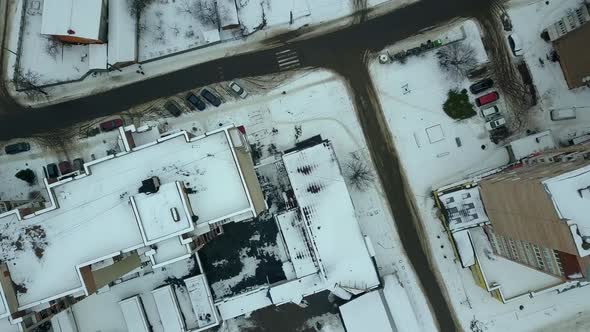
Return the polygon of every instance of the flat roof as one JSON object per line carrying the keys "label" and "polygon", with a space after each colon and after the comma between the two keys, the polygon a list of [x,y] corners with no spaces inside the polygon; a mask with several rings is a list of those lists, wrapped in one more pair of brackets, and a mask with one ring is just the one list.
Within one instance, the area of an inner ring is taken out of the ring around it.
{"label": "flat roof", "polygon": [[201,274],[184,280],[188,293],[192,307],[197,319],[197,323],[200,329],[207,326],[217,325],[219,321],[218,317],[215,311],[216,310],[213,304],[213,300],[209,290],[209,286],[204,275]]}
{"label": "flat roof", "polygon": [[327,278],[329,287],[338,284],[344,287],[362,286],[363,290],[379,286],[379,280],[356,218],[354,208],[345,181],[341,173],[333,147],[329,141],[325,141],[320,144],[284,155],[283,160],[299,206],[306,221],[318,252],[318,256]]}
{"label": "flat roof", "polygon": [[180,332],[185,331],[185,323],[180,312],[177,299],[173,289],[171,285],[167,285],[151,291],[155,301],[155,302],[164,331],[178,331]]}
{"label": "flat roof", "polygon": [[145,312],[142,305],[140,295],[136,295],[127,299],[126,299],[119,302],[120,307],[123,314],[126,325],[128,332],[148,332],[150,331]]}
{"label": "flat roof", "polygon": [[309,243],[304,224],[300,218],[297,210],[291,210],[291,211],[281,214],[276,217],[278,222],[281,233],[285,241],[286,246],[297,277],[300,278],[317,272],[318,268],[315,263],[315,255],[313,249]]}
{"label": "flat roof", "polygon": [[[151,244],[195,229],[188,209],[182,187],[178,181],[161,185],[158,192],[150,194],[142,193],[132,196],[136,211],[136,215],[146,244]],[[175,216],[179,220],[174,220]]]}
{"label": "flat roof", "polygon": [[[90,174],[50,185],[58,208],[21,221],[16,216],[16,211],[0,216],[0,225],[16,239],[21,235],[27,240],[27,233],[36,226],[44,232],[43,237],[35,241],[47,243],[41,258],[37,258],[29,240],[22,250],[2,251],[2,258],[8,262],[12,280],[26,287],[27,293],[17,293],[20,308],[30,306],[83,289],[76,266],[106,256],[145,246],[142,235],[130,203],[130,197],[137,194],[142,181],[156,175],[163,185],[181,180],[187,188],[191,209],[199,217],[199,221],[204,223],[248,209],[250,205],[225,128],[207,135],[189,140],[184,132],[161,139],[159,143],[105,160],[98,160],[87,164]],[[167,209],[163,214],[171,212]]]}
{"label": "flat roof", "polygon": [[515,160],[520,160],[533,154],[547,150],[554,149],[557,147],[554,139],[552,135],[550,130],[541,132],[527,136],[510,142],[510,146],[514,155]]}
{"label": "flat roof", "polygon": [[590,23],[587,22],[579,28],[568,33],[564,36],[553,43],[560,59],[560,64],[569,88],[575,88],[584,86],[584,79],[590,77],[590,52],[590,46],[587,42],[590,38]]}
{"label": "flat roof", "polygon": [[109,16],[108,27],[108,62],[111,64],[133,62],[137,60],[136,26],[136,18],[132,15],[128,7],[128,1],[114,0],[109,0],[108,7]]}
{"label": "flat roof", "polygon": [[69,36],[97,40],[99,36],[101,22],[102,8],[103,0],[43,0],[43,7],[41,34]]}
{"label": "flat roof", "polygon": [[570,227],[573,239],[580,257],[584,257],[590,255],[590,250],[582,248],[582,239],[578,233],[583,237],[590,236],[590,221],[589,217],[590,213],[590,164],[545,180],[542,182],[552,202],[559,217],[569,222],[567,223],[574,227]]}
{"label": "flat roof", "polygon": [[347,332],[364,332],[368,331],[375,332],[397,332],[395,325],[389,315],[383,297],[377,289],[365,294],[340,306],[339,309]]}

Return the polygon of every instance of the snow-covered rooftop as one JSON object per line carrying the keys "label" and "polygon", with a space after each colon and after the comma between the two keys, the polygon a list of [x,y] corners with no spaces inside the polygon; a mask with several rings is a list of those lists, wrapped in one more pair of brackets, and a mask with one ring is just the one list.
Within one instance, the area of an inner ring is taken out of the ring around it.
{"label": "snow-covered rooftop", "polygon": [[192,230],[194,227],[188,207],[186,203],[186,197],[180,182],[165,183],[159,188],[158,192],[151,194],[142,193],[132,196],[131,200],[143,237],[145,243],[150,244],[182,234]]}
{"label": "snow-covered rooftop", "polygon": [[543,184],[553,203],[557,213],[560,218],[568,220],[568,224],[574,224],[578,227],[571,227],[573,235],[577,245],[579,254],[583,257],[590,254],[590,250],[584,250],[581,246],[581,240],[576,232],[576,228],[583,236],[590,236],[590,164],[583,167],[567,172],[543,181]]}
{"label": "snow-covered rooftop", "polygon": [[94,40],[98,40],[99,38],[102,15],[103,4],[103,0],[44,0],[43,4],[42,23],[41,34],[52,35],[69,36]]}
{"label": "snow-covered rooftop", "polygon": [[180,332],[185,331],[185,323],[180,311],[177,299],[171,284],[153,290],[152,292],[162,325],[164,327],[164,331],[178,331]]}
{"label": "snow-covered rooftop", "polygon": [[379,280],[356,218],[354,208],[332,146],[328,140],[317,145],[283,155],[283,160],[297,200],[303,216],[318,252],[318,258],[328,280],[328,284],[332,286],[338,284],[343,287],[366,290],[379,285]]}
{"label": "snow-covered rooftop", "polygon": [[489,219],[484,208],[480,193],[478,187],[471,187],[442,194],[438,197],[448,215],[448,226],[451,231],[456,231],[476,226],[483,223],[489,222]]}
{"label": "snow-covered rooftop", "polygon": [[455,243],[459,256],[461,263],[464,268],[471,266],[475,264],[475,255],[474,251],[469,234],[468,230],[462,230],[457,232],[452,233],[453,239]]}
{"label": "snow-covered rooftop", "polygon": [[[43,302],[82,290],[83,286],[76,266],[124,251],[130,251],[144,246],[154,241],[164,239],[192,229],[189,212],[181,203],[183,196],[179,194],[180,186],[176,181],[182,181],[187,190],[192,211],[204,223],[238,213],[251,207],[233,153],[226,128],[191,140],[184,132],[169,136],[154,145],[92,162],[86,164],[90,173],[49,185],[56,205],[19,220],[14,213],[8,213],[0,217],[0,225],[13,235],[26,234],[34,227],[40,227],[45,233],[39,241],[47,242],[39,259],[32,247],[3,253],[3,259],[10,262],[9,269],[14,282],[27,288],[27,292],[17,294],[20,308],[27,308]],[[148,235],[145,242],[130,201],[132,196],[139,197],[137,193],[142,181],[156,175],[162,184],[163,193],[139,199],[139,212]],[[171,206],[177,207],[181,221],[162,227],[160,218],[171,219]],[[162,202],[155,197],[162,196]]]}
{"label": "snow-covered rooftop", "polygon": [[146,332],[150,331],[145,312],[144,313],[143,307],[140,296],[138,295],[120,301],[119,303],[126,325],[128,332]]}
{"label": "snow-covered rooftop", "polygon": [[108,32],[108,63],[114,65],[120,63],[133,62],[137,60],[137,44],[136,40],[137,36],[136,31],[137,29],[136,20],[132,15],[128,8],[128,1],[113,0],[109,0],[108,11],[109,11]]}
{"label": "snow-covered rooftop", "polygon": [[198,275],[193,277],[185,279],[184,280],[194,312],[197,318],[197,323],[200,329],[202,327],[217,325],[219,321],[208,285],[204,275]]}
{"label": "snow-covered rooftop", "polygon": [[554,139],[552,135],[550,130],[541,132],[527,136],[510,142],[510,148],[514,156],[514,160],[520,160],[533,154],[536,153],[551,149],[555,149],[557,147]]}
{"label": "snow-covered rooftop", "polygon": [[291,211],[278,215],[277,219],[280,230],[284,238],[290,258],[293,264],[297,278],[303,277],[307,275],[316,273],[319,269],[315,263],[315,255],[308,238],[306,231],[305,226],[301,220],[297,210],[291,210]]}
{"label": "snow-covered rooftop", "polygon": [[395,324],[389,313],[380,290],[375,290],[346,303],[339,307],[347,332],[363,332],[367,331],[376,332],[396,332]]}

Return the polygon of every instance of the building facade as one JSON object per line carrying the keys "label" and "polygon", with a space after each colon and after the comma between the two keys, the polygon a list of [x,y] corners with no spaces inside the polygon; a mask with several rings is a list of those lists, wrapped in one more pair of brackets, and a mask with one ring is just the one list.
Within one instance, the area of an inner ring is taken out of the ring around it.
{"label": "building facade", "polygon": [[590,207],[590,146],[580,146],[572,148],[560,149],[542,153],[526,160],[520,167],[509,169],[485,179],[480,184],[481,195],[491,225],[484,227],[496,254],[546,273],[568,280],[587,278],[590,262],[588,238],[586,231],[590,225],[590,218],[585,213]]}

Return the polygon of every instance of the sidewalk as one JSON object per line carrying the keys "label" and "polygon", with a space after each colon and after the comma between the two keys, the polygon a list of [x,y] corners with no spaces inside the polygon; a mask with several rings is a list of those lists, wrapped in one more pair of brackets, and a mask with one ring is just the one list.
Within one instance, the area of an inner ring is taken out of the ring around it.
{"label": "sidewalk", "polygon": [[[140,81],[147,80],[172,72],[179,71],[195,65],[205,63],[213,60],[267,50],[289,41],[304,40],[318,35],[330,33],[347,27],[354,21],[354,13],[323,22],[299,27],[287,24],[276,25],[267,30],[262,30],[243,39],[224,42],[218,44],[147,63],[141,65],[141,69],[145,74],[138,74],[139,65],[128,66],[119,71],[102,72],[88,75],[80,81],[42,88],[49,95],[45,98],[32,101],[24,93],[16,91],[14,84],[10,82],[7,87],[9,93],[18,103],[36,108],[39,108],[63,102],[114,89]],[[379,16],[416,1],[417,0],[390,0],[379,4],[369,9],[368,19]],[[3,69],[7,78],[13,77],[8,69],[13,67],[16,62],[16,55],[10,52],[4,52],[4,59],[7,65]],[[11,23],[20,12],[16,7],[20,5],[20,1],[9,3],[7,20]],[[18,34],[12,29],[6,44],[8,49],[16,50],[18,46]],[[294,31],[299,31],[295,36],[287,34]],[[285,36],[284,40],[281,35]]]}

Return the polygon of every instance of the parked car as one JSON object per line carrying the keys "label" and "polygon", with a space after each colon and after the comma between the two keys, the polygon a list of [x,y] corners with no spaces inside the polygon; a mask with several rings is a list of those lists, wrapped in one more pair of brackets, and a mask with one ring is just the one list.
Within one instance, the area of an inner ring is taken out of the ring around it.
{"label": "parked car", "polygon": [[51,179],[53,179],[59,177],[59,171],[57,166],[55,163],[51,163],[46,166],[47,173],[47,177]]}
{"label": "parked car", "polygon": [[480,107],[491,103],[499,99],[499,94],[495,91],[490,93],[489,93],[480,97],[475,100],[477,106]]}
{"label": "parked car", "polygon": [[186,98],[188,106],[194,109],[195,108],[201,111],[205,110],[206,106],[206,104],[198,97],[192,93],[189,93]]}
{"label": "parked car", "polygon": [[506,123],[505,118],[500,116],[500,117],[495,118],[494,120],[488,121],[485,125],[486,129],[489,131],[491,131],[495,129],[500,127],[505,126]]}
{"label": "parked car", "polygon": [[77,158],[72,161],[73,166],[73,170],[76,171],[82,171],[83,169],[84,160],[81,158]]}
{"label": "parked car", "polygon": [[568,109],[551,110],[550,113],[550,117],[552,121],[558,121],[576,119],[576,112],[574,108],[570,108]]}
{"label": "parked car", "polygon": [[6,145],[4,149],[6,154],[16,154],[22,152],[29,151],[30,149],[30,144],[26,142],[17,142],[19,143],[9,144],[11,145]]}
{"label": "parked car", "polygon": [[489,107],[481,109],[481,113],[485,120],[486,119],[490,119],[495,117],[498,115],[500,115],[500,112],[498,106],[494,105]]}
{"label": "parked car", "polygon": [[469,88],[470,92],[473,94],[478,94],[488,89],[489,89],[493,86],[494,82],[491,78],[487,78],[472,84]]}
{"label": "parked car", "polygon": [[508,42],[514,56],[522,56],[523,54],[522,43],[518,35],[514,34],[509,35],[508,38]]}
{"label": "parked car", "polygon": [[175,117],[179,117],[181,114],[182,113],[179,107],[172,101],[168,101],[164,106],[165,109],[171,114]]}
{"label": "parked car", "polygon": [[230,89],[236,94],[240,97],[244,99],[245,98],[249,95],[248,94],[239,84],[234,81],[231,81],[229,84]]}
{"label": "parked car", "polygon": [[219,97],[214,94],[207,89],[203,89],[201,92],[201,96],[204,98],[210,103],[216,107],[220,106],[221,105],[221,101]]}
{"label": "parked car", "polygon": [[59,163],[59,170],[63,176],[64,175],[65,175],[72,172],[73,171],[71,163],[68,161],[63,161]]}
{"label": "parked car", "polygon": [[100,129],[105,132],[114,130],[120,127],[124,124],[122,119],[113,119],[111,120],[110,120],[100,123]]}

